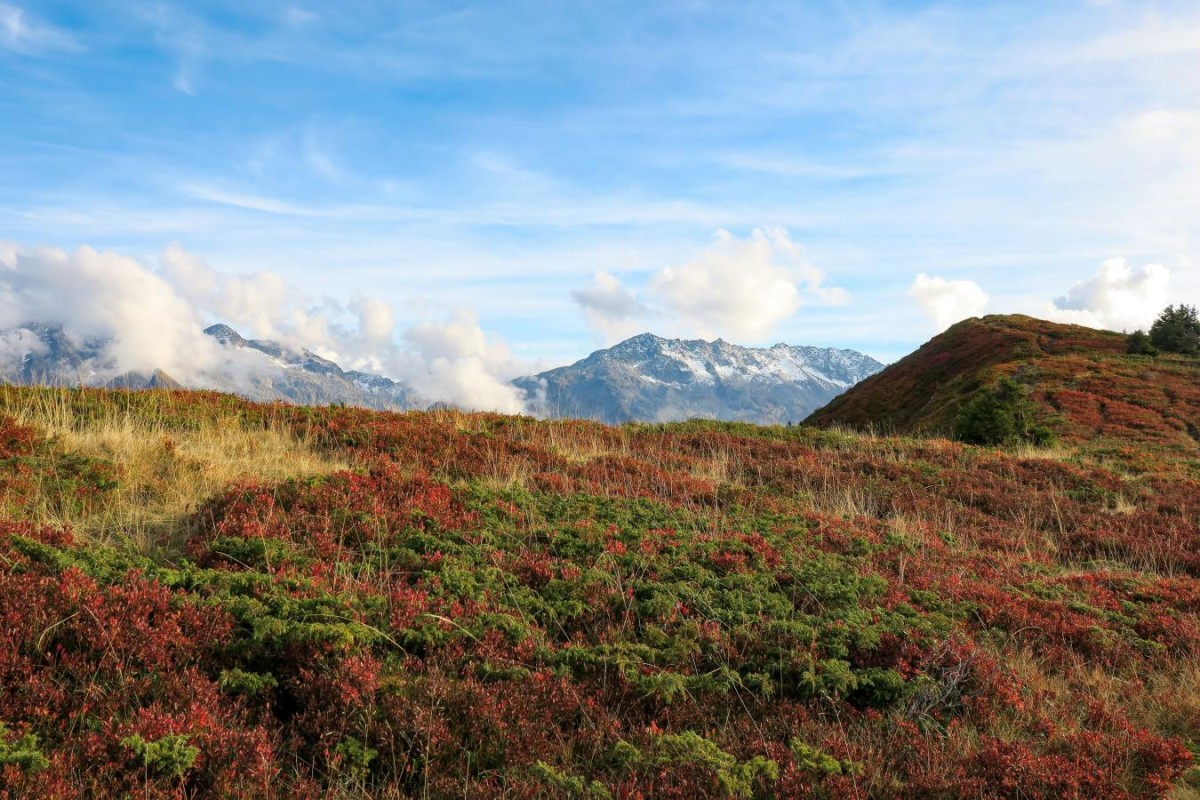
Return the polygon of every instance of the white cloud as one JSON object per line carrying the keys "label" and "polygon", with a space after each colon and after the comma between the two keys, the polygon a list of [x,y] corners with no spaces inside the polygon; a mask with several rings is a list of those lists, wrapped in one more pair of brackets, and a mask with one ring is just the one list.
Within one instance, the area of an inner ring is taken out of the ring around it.
{"label": "white cloud", "polygon": [[345,304],[328,298],[318,303],[270,271],[236,276],[220,272],[176,244],[162,254],[162,275],[192,304],[209,317],[225,321],[249,336],[280,340],[295,347],[308,348],[346,368],[378,373],[409,382],[423,397],[471,409],[519,413],[524,410],[521,392],[507,382],[523,370],[504,343],[487,337],[472,311],[460,311],[445,323],[421,322],[405,331],[402,337],[412,348],[402,348],[396,341],[397,318],[394,309],[378,298],[357,296]]}
{"label": "white cloud", "polygon": [[651,280],[652,290],[662,298],[667,307],[682,318],[700,335],[727,335],[740,339],[756,339],[766,334],[777,324],[796,312],[801,304],[801,293],[792,270],[775,262],[779,256],[793,257],[797,254],[785,233],[756,229],[748,240],[740,240],[724,230],[719,231],[715,243],[697,259],[680,267],[667,267]]}
{"label": "white cloud", "polygon": [[1097,274],[1088,280],[1076,284],[1063,296],[1055,299],[1047,310],[1047,316],[1054,321],[1085,325],[1090,327],[1129,331],[1148,327],[1169,301],[1170,270],[1159,264],[1150,264],[1136,270],[1132,269],[1124,258],[1113,258],[1104,262]]}
{"label": "white cloud", "polygon": [[509,413],[523,413],[526,408],[523,393],[508,382],[522,371],[503,342],[489,338],[479,325],[473,312],[460,310],[444,323],[424,322],[406,331],[403,337],[414,347],[419,360],[416,365],[419,379],[413,383],[424,394],[471,409],[494,410]]}
{"label": "white cloud", "polygon": [[802,251],[782,228],[758,229],[744,240],[720,229],[712,245],[691,262],[659,271],[649,280],[649,296],[658,302],[652,315],[650,304],[642,301],[608,272],[598,273],[593,286],[573,291],[572,298],[583,307],[593,325],[609,335],[632,332],[638,319],[651,316],[655,324],[701,336],[727,336],[740,341],[758,341],[807,302],[834,305],[846,302],[850,296],[842,288],[826,286],[824,273],[807,262]]}
{"label": "white cloud", "polygon": [[120,371],[150,372],[161,368],[181,380],[186,380],[218,359],[216,344],[202,335],[201,318],[197,310],[175,291],[168,281],[130,258],[84,246],[72,253],[57,249],[24,250],[10,246],[4,256],[5,269],[0,269],[0,329],[13,329],[27,323],[61,324],[65,333],[77,342],[92,337],[112,338],[105,354],[116,361]]}
{"label": "white cloud", "polygon": [[1200,112],[1184,111],[1172,109],[1157,109],[1135,115],[1129,126],[1134,138],[1147,142],[1166,143],[1180,142],[1195,146],[1197,137],[1200,137]]}
{"label": "white cloud", "polygon": [[0,46],[18,53],[31,54],[46,50],[76,50],[80,47],[69,34],[62,30],[30,15],[22,8],[6,3],[0,2]]}
{"label": "white cloud", "polygon": [[988,304],[989,297],[977,283],[967,280],[949,280],[920,273],[916,277],[906,294],[917,302],[934,323],[939,333],[957,322],[967,318],[981,315]]}
{"label": "white cloud", "polygon": [[839,305],[848,301],[850,295],[842,288],[825,286],[825,274],[805,260],[803,251],[782,228],[757,228],[744,241],[723,230],[718,231],[715,242],[696,260],[681,267],[663,269],[650,284],[670,310],[701,335],[715,333],[749,339],[765,337],[775,326],[793,314],[808,300],[825,305]]}
{"label": "white cloud", "polygon": [[[172,244],[163,253],[161,259],[161,275],[190,303],[210,316],[232,325],[248,336],[283,340],[295,344],[314,345],[313,336],[326,325],[306,309],[310,299],[288,285],[280,276],[266,271],[239,276],[218,272],[199,257],[190,253],[177,244]],[[321,340],[320,345],[325,346],[329,343]]]}
{"label": "white cloud", "polygon": [[305,162],[314,174],[329,180],[339,180],[342,176],[342,171],[326,151],[318,142],[314,134],[310,131],[305,135],[302,145],[302,155]]}
{"label": "white cloud", "polygon": [[392,342],[396,321],[395,314],[391,307],[377,298],[357,297],[350,301],[349,308],[358,316],[358,327],[363,337],[369,341],[378,342]]}
{"label": "white cloud", "polygon": [[[176,243],[163,251],[157,271],[121,255],[84,247],[70,254],[58,249],[30,250],[0,241],[0,331],[11,331],[29,323],[57,324],[75,342],[93,338],[110,340],[104,355],[114,362],[112,373],[161,369],[186,385],[204,386],[208,369],[237,370],[246,367],[202,331],[207,322],[224,321],[249,337],[275,339],[331,358],[347,369],[363,369],[407,381],[423,397],[472,409],[524,412],[523,394],[507,381],[525,371],[504,342],[487,336],[471,311],[460,311],[445,323],[421,322],[403,335],[410,348],[396,342],[397,319],[394,310],[379,298],[359,296],[344,304],[331,298],[318,302],[269,271],[240,275],[222,273]],[[0,343],[0,358],[28,344],[27,338],[14,333]]]}
{"label": "white cloud", "polygon": [[571,291],[571,298],[583,308],[590,324],[605,334],[609,342],[624,338],[639,332],[638,328],[644,324],[644,317],[648,311],[646,305],[639,300],[633,292],[623,286],[617,277],[606,271],[600,271],[595,274],[593,285]]}
{"label": "white cloud", "polygon": [[321,18],[317,14],[309,10],[299,7],[291,6],[284,9],[284,21],[289,25],[298,26],[317,21]]}
{"label": "white cloud", "polygon": [[1169,19],[1149,15],[1147,21],[1139,26],[1123,30],[1119,33],[1099,38],[1079,49],[1078,57],[1090,61],[1126,61],[1170,58],[1189,55],[1200,51],[1200,25],[1189,20]]}

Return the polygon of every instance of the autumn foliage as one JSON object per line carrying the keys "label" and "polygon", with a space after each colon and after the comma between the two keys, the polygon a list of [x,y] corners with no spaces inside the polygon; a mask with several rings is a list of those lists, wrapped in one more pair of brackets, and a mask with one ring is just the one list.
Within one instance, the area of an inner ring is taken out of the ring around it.
{"label": "autumn foliage", "polygon": [[1165,457],[1200,460],[1200,362],[1196,358],[1164,353],[1156,359],[1128,353],[1125,335],[1012,315],[963,320],[909,355],[853,388],[813,414],[809,422],[887,433],[952,435],[957,422],[985,390],[1007,380],[1020,386],[1038,407],[1033,419],[1038,427],[1059,439],[1117,450],[1133,444],[1151,445]]}
{"label": "autumn foliage", "polygon": [[[1147,433],[1114,453],[1108,440],[1048,458],[945,441],[713,423],[623,427],[455,412],[397,414],[253,405],[215,394],[75,392],[66,399],[83,424],[105,405],[131,415],[168,414],[180,428],[218,420],[250,431],[283,426],[354,468],[278,481],[240,480],[190,509],[178,523],[187,536],[176,550],[100,544],[34,513],[64,502],[100,515],[123,478],[120,470],[4,418],[0,440],[0,797],[453,797],[1140,798],[1188,791],[1200,719],[1200,477],[1159,442],[1137,403],[1107,405],[1101,425]],[[1085,388],[1052,394],[1076,424],[1095,411]]]}

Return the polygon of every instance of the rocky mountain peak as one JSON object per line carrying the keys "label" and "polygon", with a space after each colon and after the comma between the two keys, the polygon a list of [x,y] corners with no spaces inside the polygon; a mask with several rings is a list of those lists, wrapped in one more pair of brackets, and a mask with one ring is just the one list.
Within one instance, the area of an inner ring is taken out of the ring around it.
{"label": "rocky mountain peak", "polygon": [[238,347],[243,347],[247,346],[247,341],[233,328],[225,324],[215,324],[205,329],[204,333],[214,338],[224,345],[230,345]]}

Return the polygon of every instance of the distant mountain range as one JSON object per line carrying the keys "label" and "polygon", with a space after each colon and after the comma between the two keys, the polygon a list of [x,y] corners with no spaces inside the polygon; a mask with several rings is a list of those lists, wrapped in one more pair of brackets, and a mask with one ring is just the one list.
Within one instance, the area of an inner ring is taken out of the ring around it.
{"label": "distant mountain range", "polygon": [[[582,417],[614,424],[630,420],[669,421],[700,417],[774,424],[801,420],[856,383],[884,368],[882,363],[855,351],[776,344],[769,348],[749,348],[718,341],[666,339],[646,333],[594,353],[575,364],[516,379],[513,384],[527,393],[530,413],[559,417]],[[203,372],[193,387],[234,393],[259,401],[281,400],[303,404],[343,404],[391,410],[424,409],[431,404],[416,387],[371,373],[344,370],[337,364],[306,350],[296,350],[274,341],[247,339],[227,325],[213,325],[204,331],[224,346],[225,361]],[[107,340],[96,338],[76,342],[55,325],[30,324],[0,333],[0,379],[10,383],[107,386],[132,389],[180,387],[179,382],[159,369],[147,374],[124,372],[106,355]]]}

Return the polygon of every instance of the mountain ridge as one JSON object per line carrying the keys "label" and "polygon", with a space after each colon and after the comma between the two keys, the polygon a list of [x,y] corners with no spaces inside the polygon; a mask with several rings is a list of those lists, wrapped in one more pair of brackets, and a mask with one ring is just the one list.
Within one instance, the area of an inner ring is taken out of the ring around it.
{"label": "mountain ridge", "polygon": [[657,422],[675,421],[695,417],[776,424],[799,420],[843,390],[884,366],[858,351],[778,343],[768,348],[743,347],[722,340],[668,339],[647,332],[594,352],[577,362],[512,381],[542,405],[539,410],[548,416],[581,416],[612,424],[633,420]]}

